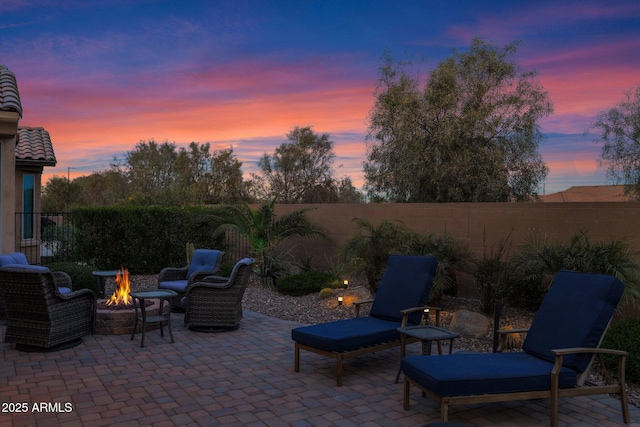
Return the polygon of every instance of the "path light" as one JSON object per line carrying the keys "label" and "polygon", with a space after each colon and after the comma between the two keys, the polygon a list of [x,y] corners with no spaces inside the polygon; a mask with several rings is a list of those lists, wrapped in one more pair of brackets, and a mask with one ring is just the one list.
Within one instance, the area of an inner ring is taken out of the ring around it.
{"label": "path light", "polygon": [[338,305],[342,305],[343,303],[343,298],[342,296],[338,296],[337,299]]}
{"label": "path light", "polygon": [[348,287],[349,281],[348,279],[344,279],[343,284],[345,288]]}

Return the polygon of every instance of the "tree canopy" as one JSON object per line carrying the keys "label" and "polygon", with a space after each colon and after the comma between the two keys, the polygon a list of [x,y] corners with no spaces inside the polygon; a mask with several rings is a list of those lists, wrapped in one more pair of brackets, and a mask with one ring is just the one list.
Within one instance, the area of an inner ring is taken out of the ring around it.
{"label": "tree canopy", "polygon": [[536,195],[539,183],[546,177],[548,170],[537,150],[542,137],[537,122],[552,112],[553,108],[546,91],[537,81],[535,72],[521,72],[514,58],[518,44],[512,43],[502,49],[475,38],[466,52],[455,52],[433,70],[422,88],[418,77],[412,76],[402,67],[408,65],[394,62],[388,54],[380,71],[375,103],[370,113],[367,140],[367,160],[364,164],[365,186],[371,199],[398,202],[469,202],[526,200]]}
{"label": "tree canopy", "polygon": [[332,166],[335,156],[333,149],[333,143],[328,134],[316,134],[311,127],[296,127],[287,134],[287,141],[281,144],[272,155],[265,153],[257,163],[261,173],[252,175],[254,194],[260,200],[275,200],[279,203],[316,203],[361,202],[362,196],[353,185],[350,178],[346,177],[339,181],[335,180]]}
{"label": "tree canopy", "polygon": [[607,168],[607,176],[617,182],[625,184],[628,192],[640,196],[640,85],[633,91],[628,91],[624,99],[615,106],[599,114],[591,127],[599,133],[596,142],[604,144],[602,148],[601,161]]}

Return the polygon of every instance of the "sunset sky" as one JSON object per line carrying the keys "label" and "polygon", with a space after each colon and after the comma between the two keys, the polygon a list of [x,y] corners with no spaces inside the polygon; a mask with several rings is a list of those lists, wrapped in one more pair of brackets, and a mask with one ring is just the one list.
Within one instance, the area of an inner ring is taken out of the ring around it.
{"label": "sunset sky", "polygon": [[170,141],[182,147],[191,142],[210,143],[213,149],[233,148],[246,173],[256,169],[255,160],[265,152],[272,153],[294,126],[312,126],[317,133],[328,133],[334,142],[336,177],[350,175],[357,187],[361,187],[368,113],[373,105],[377,72],[386,50],[396,59],[424,58],[420,71],[424,76],[455,49],[464,50],[475,36],[500,47],[517,40],[521,42],[516,59],[524,71],[536,70],[553,103],[555,112],[540,124],[546,138],[539,149],[551,172],[539,192],[552,193],[576,185],[608,184],[598,161],[602,146],[594,142],[594,135],[585,134],[596,115],[622,101],[625,92],[640,85],[640,1],[621,1],[502,1],[378,0],[294,1],[240,0],[218,1],[92,0],[0,0],[0,62],[16,74],[24,113],[20,126],[42,126],[50,133],[58,162],[55,168],[45,168],[45,181],[53,175],[76,177],[107,169],[114,156],[120,158],[142,140]]}

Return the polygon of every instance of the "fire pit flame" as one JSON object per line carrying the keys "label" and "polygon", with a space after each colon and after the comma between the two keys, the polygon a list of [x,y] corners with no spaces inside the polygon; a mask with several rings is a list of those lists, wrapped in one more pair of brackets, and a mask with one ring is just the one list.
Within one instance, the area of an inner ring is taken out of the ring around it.
{"label": "fire pit flame", "polygon": [[115,291],[107,301],[104,303],[109,306],[114,305],[132,305],[132,299],[129,294],[131,291],[128,268],[121,268],[118,272],[116,279],[116,283],[117,285]]}

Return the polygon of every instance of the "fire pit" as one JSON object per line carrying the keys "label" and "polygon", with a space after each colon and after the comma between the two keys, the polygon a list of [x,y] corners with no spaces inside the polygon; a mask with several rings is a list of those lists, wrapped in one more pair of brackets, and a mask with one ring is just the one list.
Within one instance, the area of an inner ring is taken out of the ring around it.
{"label": "fire pit", "polygon": [[[116,288],[113,294],[107,299],[98,300],[95,334],[108,335],[132,334],[135,322],[135,312],[132,299],[130,295],[131,290],[131,286],[129,278],[129,273],[127,269],[120,269],[116,277]],[[159,302],[155,300],[147,300],[146,309],[149,316],[159,315]],[[150,324],[146,330],[153,330],[159,328],[159,324]],[[164,316],[170,311],[170,304],[164,306]]]}

